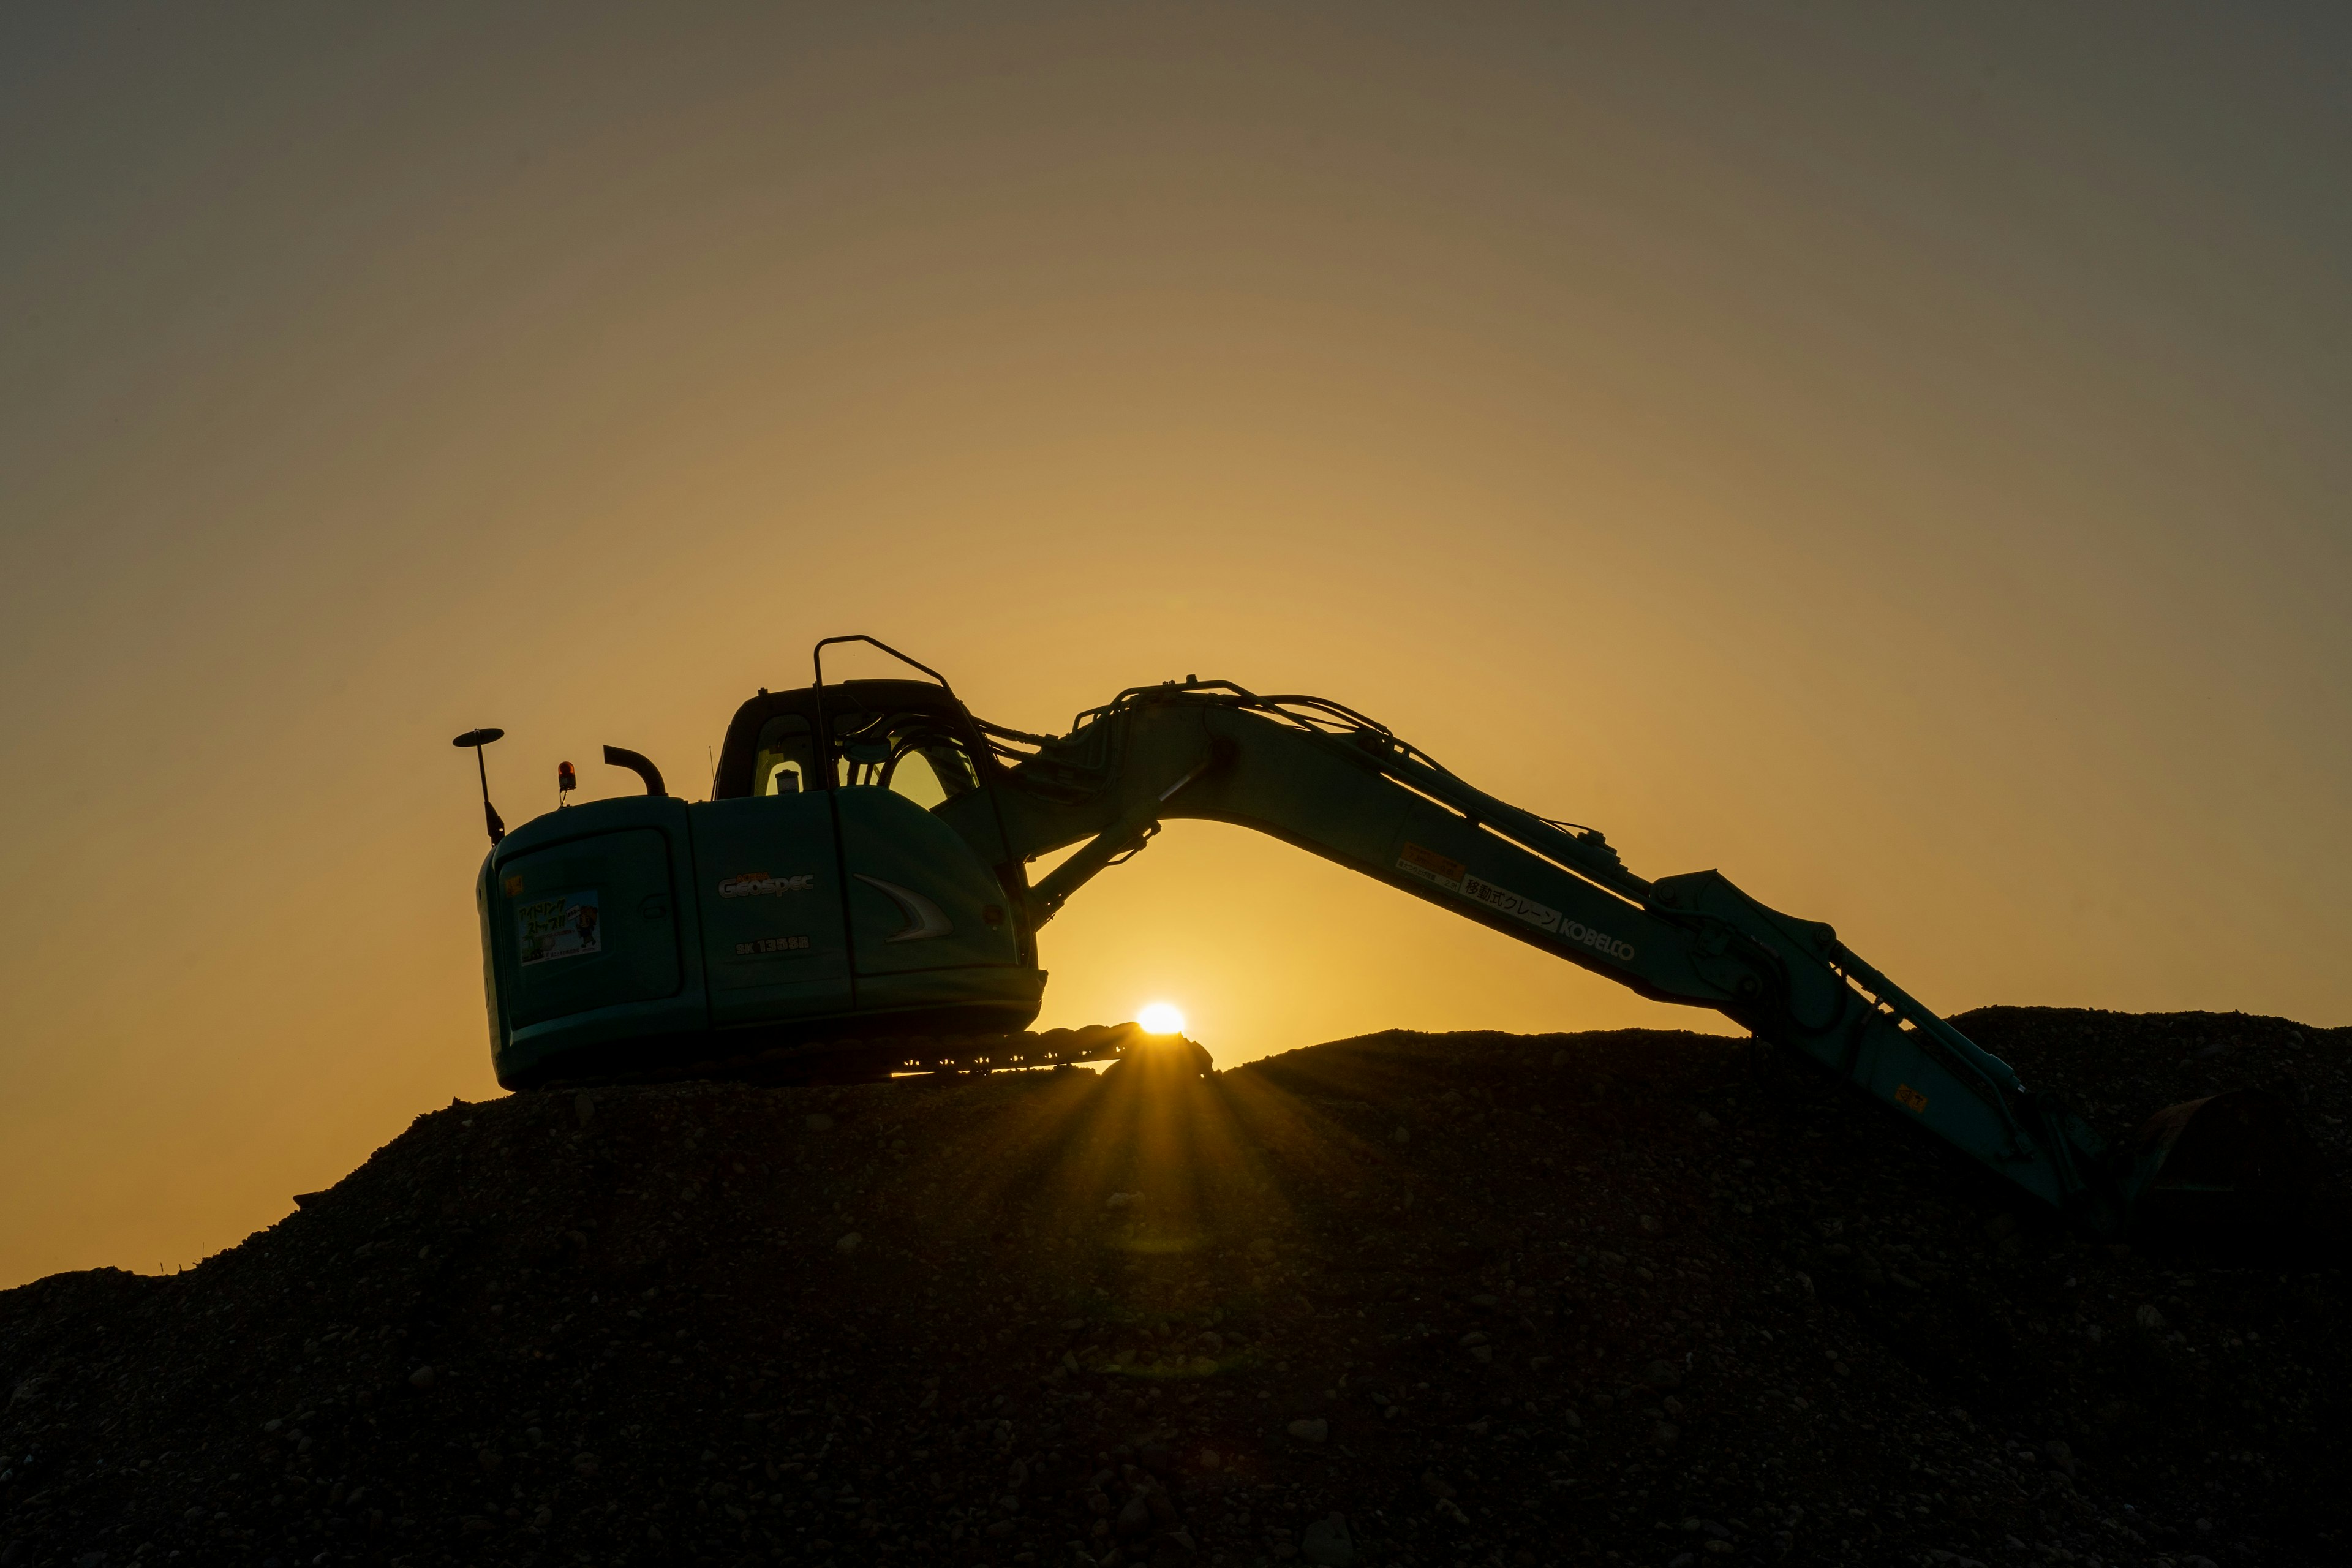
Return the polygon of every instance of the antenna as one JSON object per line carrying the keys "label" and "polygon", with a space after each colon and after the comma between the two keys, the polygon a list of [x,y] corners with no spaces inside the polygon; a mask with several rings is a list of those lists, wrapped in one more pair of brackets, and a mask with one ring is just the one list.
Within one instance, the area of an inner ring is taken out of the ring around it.
{"label": "antenna", "polygon": [[486,766],[483,756],[483,747],[504,737],[503,729],[481,728],[469,731],[453,739],[452,744],[459,748],[471,748],[476,751],[488,835],[494,847],[506,836],[502,820],[491,804],[488,794]]}

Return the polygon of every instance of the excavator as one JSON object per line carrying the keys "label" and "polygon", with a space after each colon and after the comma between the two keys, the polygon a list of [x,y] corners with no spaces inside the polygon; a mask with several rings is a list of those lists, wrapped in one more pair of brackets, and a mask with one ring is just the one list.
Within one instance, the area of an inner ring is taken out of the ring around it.
{"label": "excavator", "polygon": [[[509,1089],[710,1075],[818,1082],[1118,1060],[1155,1045],[1137,1026],[1029,1033],[1044,996],[1037,936],[1089,879],[1140,852],[1170,818],[1208,818],[1256,829],[1665,1003],[1713,1008],[1773,1047],[1918,1124],[2093,1238],[2120,1240],[2154,1213],[2190,1218],[2292,1211],[2314,1184],[2309,1149],[2283,1095],[2245,1089],[2160,1111],[2119,1149],[1855,954],[1829,925],[1773,910],[1712,869],[1650,879],[1633,872],[1600,830],[1533,814],[1480,791],[1381,724],[1336,702],[1192,678],[1124,690],[1055,737],[978,720],[935,669],[862,634],[818,641],[810,687],[757,694],[736,710],[718,755],[709,800],[680,800],[645,755],[608,745],[604,759],[639,775],[645,793],[562,806],[507,832],[490,802],[481,748],[501,731],[471,731],[491,845],[476,883],[494,1068]],[[925,678],[825,680],[826,647],[865,643]],[[560,801],[577,782],[568,762],[559,769]],[[1033,882],[1033,862],[1071,851]]]}

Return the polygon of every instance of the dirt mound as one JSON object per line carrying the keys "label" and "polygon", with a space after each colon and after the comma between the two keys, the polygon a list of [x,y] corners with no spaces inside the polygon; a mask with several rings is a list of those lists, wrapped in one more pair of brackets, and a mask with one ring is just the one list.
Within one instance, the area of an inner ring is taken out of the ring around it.
{"label": "dirt mound", "polygon": [[[526,1095],[435,1112],[283,1222],[182,1275],[67,1274],[0,1295],[0,1564],[234,1563],[2313,1563],[2346,1556],[2337,1439],[2347,1416],[2346,1279],[2334,1254],[2248,1263],[2079,1245],[1886,1111],[1758,1069],[1744,1042],[1673,1032],[1549,1037],[1383,1035],[1307,1049],[1205,1079],[1168,1065],[793,1090],[716,1083]],[[1959,1026],[2119,1134],[2156,1106],[2242,1083],[2284,1083],[2340,1172],[2352,1036],[2258,1018],[1987,1009]]]}

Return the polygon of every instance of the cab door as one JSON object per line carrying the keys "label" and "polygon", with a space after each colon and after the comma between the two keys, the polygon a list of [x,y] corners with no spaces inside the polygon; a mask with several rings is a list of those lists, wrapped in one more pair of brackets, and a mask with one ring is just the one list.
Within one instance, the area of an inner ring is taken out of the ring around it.
{"label": "cab door", "polygon": [[712,1024],[717,1027],[781,1023],[845,1013],[852,1006],[851,965],[830,800],[820,791],[709,801],[692,807],[698,905],[701,917]]}

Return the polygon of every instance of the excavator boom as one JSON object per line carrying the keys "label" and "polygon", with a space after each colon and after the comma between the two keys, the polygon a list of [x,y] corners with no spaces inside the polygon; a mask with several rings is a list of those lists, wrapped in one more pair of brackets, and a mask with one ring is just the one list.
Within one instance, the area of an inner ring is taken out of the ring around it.
{"label": "excavator boom", "polygon": [[1775,1045],[1796,1051],[1955,1145],[2098,1235],[2119,1228],[2123,1206],[2091,1130],[2024,1088],[2015,1072],[1854,956],[1829,925],[1773,911],[1712,869],[1647,881],[1627,868],[1601,834],[1541,818],[1475,788],[1369,719],[1319,699],[1262,698],[1229,683],[1190,681],[1128,691],[1055,740],[990,729],[1011,771],[995,804],[1008,851],[1024,861],[1078,842],[1082,846],[1029,893],[1025,907],[1032,927],[1049,921],[1081,884],[1114,860],[1138,851],[1168,818],[1208,818],[1259,830],[1602,975],[1657,1001],[1714,1008]]}
{"label": "excavator boom", "polygon": [[[1036,936],[1091,878],[1142,849],[1170,818],[1218,819],[1270,835],[1664,1002],[1711,1008],[1916,1123],[2097,1237],[2120,1237],[2141,1206],[2213,1215],[2252,1194],[2270,1218],[2291,1212],[2312,1168],[2285,1100],[2250,1089],[2158,1113],[2116,1159],[2089,1128],[1861,959],[1825,924],[1774,911],[1712,869],[1648,880],[1630,870],[1599,831],[1542,817],[1481,792],[1374,721],[1334,702],[1192,679],[1130,689],[1051,737],[976,721],[936,671],[862,637],[820,642],[814,684],[747,700],[730,722],[708,802],[669,796],[651,760],[613,746],[604,760],[638,774],[648,793],[560,808],[502,834],[479,757],[494,729],[458,737],[477,753],[492,845],[478,880],[495,1068],[508,1086],[728,1070],[859,1074],[1055,1064],[1122,1053],[1133,1030],[1024,1032],[1042,1005]],[[837,641],[870,642],[929,679],[825,682],[823,649]],[[1027,868],[1062,849],[1070,853],[1033,885]]]}

